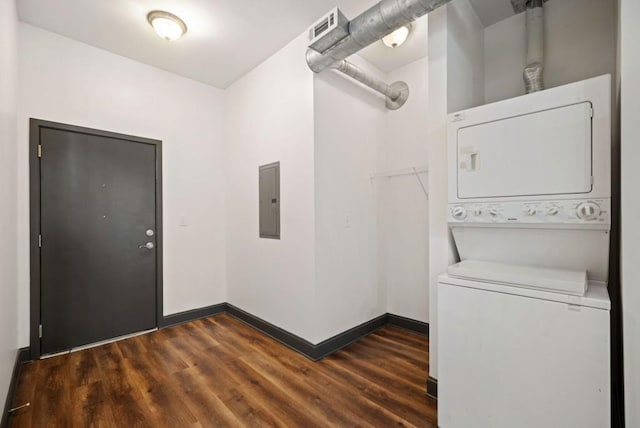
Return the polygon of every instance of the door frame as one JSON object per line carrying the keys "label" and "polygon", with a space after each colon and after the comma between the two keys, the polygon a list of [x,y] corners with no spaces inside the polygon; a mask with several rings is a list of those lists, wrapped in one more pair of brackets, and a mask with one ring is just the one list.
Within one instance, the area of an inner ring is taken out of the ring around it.
{"label": "door frame", "polygon": [[156,327],[160,326],[163,316],[163,238],[162,215],[162,141],[83,127],[30,118],[29,131],[29,165],[30,233],[30,359],[39,359],[41,355],[41,346],[39,334],[39,327],[41,320],[41,258],[39,240],[41,225],[41,182],[40,159],[38,155],[38,146],[40,142],[40,130],[44,128],[65,131],[115,139],[136,144],[146,144],[154,146],[155,150],[156,194],[156,205],[155,209],[156,229]]}

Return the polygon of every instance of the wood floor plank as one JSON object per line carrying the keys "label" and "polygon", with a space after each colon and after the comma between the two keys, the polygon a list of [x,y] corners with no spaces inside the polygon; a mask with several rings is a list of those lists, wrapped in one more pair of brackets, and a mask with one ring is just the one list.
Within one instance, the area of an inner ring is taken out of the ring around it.
{"label": "wood floor plank", "polygon": [[[365,407],[357,400],[350,401],[346,406],[350,408],[352,412],[340,412],[345,408],[344,398],[327,389],[326,384],[308,380],[305,376],[301,376],[295,372],[299,367],[301,373],[306,374],[313,369],[314,363],[299,354],[291,352],[283,354],[280,345],[272,339],[266,336],[256,336],[253,329],[236,320],[232,322],[225,322],[215,319],[208,319],[207,321],[221,329],[226,329],[233,326],[235,332],[239,334],[243,340],[231,337],[228,343],[243,354],[253,353],[254,358],[249,359],[267,374],[274,376],[279,372],[282,378],[286,378],[295,385],[297,393],[292,394],[292,399],[306,393],[306,400],[313,402],[314,410],[323,414],[322,420],[332,426],[354,426],[358,425],[373,426],[365,423],[365,418],[350,418],[350,414],[356,414]],[[275,369],[265,365],[264,360],[269,360]],[[310,403],[306,403],[308,407]]]}
{"label": "wood floor plank", "polygon": [[417,368],[428,365],[427,361],[423,361],[408,358],[403,355],[393,351],[383,349],[374,342],[367,341],[363,341],[353,344],[350,351],[360,359],[364,361],[375,361],[379,368],[387,370],[400,377],[404,380],[415,384],[419,381],[418,377],[422,378],[425,373]]}
{"label": "wood floor plank", "polygon": [[[249,352],[248,346],[253,346],[280,363],[284,372],[294,373],[305,382],[309,384],[314,391],[323,391],[325,396],[334,407],[342,410],[346,408],[359,416],[361,422],[371,426],[390,425],[411,425],[405,420],[392,413],[388,412],[376,403],[364,397],[343,380],[332,379],[323,371],[316,371],[315,368],[324,362],[314,363],[298,354],[283,354],[275,351],[273,347],[276,342],[265,336],[249,340],[233,342],[235,338],[230,338],[235,347],[242,348],[243,352]],[[251,335],[251,329],[245,325],[235,325],[237,330],[247,329]],[[345,396],[350,397],[349,402],[345,403]],[[219,320],[211,320],[212,323],[219,323]],[[227,328],[223,324],[221,328]]]}
{"label": "wood floor plank", "polygon": [[397,343],[401,343],[406,344],[417,349],[423,349],[428,352],[429,341],[427,336],[398,327],[394,326],[387,326],[386,328],[378,330],[375,334],[381,337],[385,337],[393,339]]}
{"label": "wood floor plank", "polygon": [[69,363],[71,366],[71,370],[72,382],[76,385],[87,385],[100,380],[101,378],[100,372],[95,357],[95,353],[93,349],[90,349],[85,352],[76,352],[69,355]]}
{"label": "wood floor plank", "polygon": [[292,405],[291,400],[280,390],[257,371],[244,362],[242,358],[230,348],[223,345],[215,347],[217,362],[217,370],[225,369],[236,385],[238,389],[245,397],[249,397],[249,401],[252,407],[274,418],[279,426],[289,426],[291,421],[296,426],[304,426],[311,427],[318,426],[303,410]]}
{"label": "wood floor plank", "polygon": [[355,353],[355,357],[346,351],[342,350],[332,355],[332,360],[370,379],[383,387],[390,388],[407,393],[419,393],[424,390],[424,387],[416,382],[416,378],[413,373],[398,369],[391,358],[383,360],[376,358],[364,357],[362,352]]}
{"label": "wood floor plank", "polygon": [[72,390],[68,382],[69,378],[68,354],[56,357],[37,362],[42,365],[39,370],[39,374],[36,384],[36,391],[33,402],[31,406],[32,416],[31,422],[32,426],[41,427],[55,426],[64,427],[71,427],[70,410],[72,406],[71,395]]}
{"label": "wood floor plank", "polygon": [[159,421],[144,402],[131,401],[123,404],[114,405],[113,412],[117,427],[144,428],[151,428],[165,426],[169,427],[169,425],[164,425],[162,421]]}
{"label": "wood floor plank", "polygon": [[123,362],[125,370],[129,373],[129,377],[136,386],[142,395],[142,400],[157,417],[169,426],[193,426],[197,421],[194,415],[189,411],[175,385],[172,380],[173,372],[170,373],[156,366],[154,362],[148,359],[136,358],[126,358]]}
{"label": "wood floor plank", "polygon": [[11,427],[198,427],[367,427],[412,426],[433,428],[437,426],[436,403],[425,396],[425,383],[428,376],[428,338],[398,328],[386,327],[315,363],[226,313],[213,316],[113,343],[23,365],[13,405],[30,402],[31,406],[10,417]]}
{"label": "wood floor plank", "polygon": [[269,409],[265,410],[263,406],[256,405],[252,400],[252,396],[247,390],[245,386],[238,383],[237,378],[224,362],[229,357],[218,347],[213,347],[209,353],[209,358],[195,369],[205,378],[215,381],[215,391],[218,396],[227,408],[228,407],[241,422],[243,426],[284,426],[281,422],[276,419]]}
{"label": "wood floor plank", "polygon": [[73,426],[114,428],[116,427],[116,421],[112,411],[111,403],[107,401],[101,381],[77,387],[72,393],[72,400],[71,419]]}
{"label": "wood floor plank", "polygon": [[[339,364],[332,364],[331,359],[324,363],[328,365],[332,368],[327,372],[332,376],[339,377],[357,390],[357,392],[382,406],[393,409],[400,416],[418,426],[424,423],[425,416],[430,421],[436,423],[436,413],[435,408],[431,409],[428,405],[428,397],[417,395],[398,394],[371,381],[367,378],[346,368]],[[427,404],[428,414],[424,413],[425,404]]]}
{"label": "wood floor plank", "polygon": [[[32,362],[28,362],[21,366],[16,391],[12,405],[14,408],[28,403],[33,406],[39,370],[42,366],[41,364],[36,364]],[[11,417],[12,426],[17,428],[26,427],[32,427],[31,421],[33,413],[29,406],[16,411]]]}
{"label": "wood floor plank", "polygon": [[315,420],[325,423],[330,426],[355,426],[362,423],[354,418],[349,413],[341,412],[335,401],[315,389],[308,383],[296,376],[292,376],[288,375],[286,369],[278,363],[266,358],[261,354],[253,353],[246,359],[271,382],[278,386],[292,401],[296,405],[307,410],[312,415]]}
{"label": "wood floor plank", "polygon": [[180,387],[182,393],[187,397],[186,404],[192,412],[199,420],[203,427],[239,427],[244,426],[236,416],[220,399],[217,394],[216,388],[211,385],[195,368],[190,368],[175,375]]}
{"label": "wood floor plank", "polygon": [[424,352],[416,352],[416,348],[406,343],[398,342],[392,338],[377,334],[373,334],[365,338],[369,340],[362,341],[369,345],[374,346],[379,349],[387,350],[410,361],[414,361],[421,365],[424,361],[428,361],[428,353],[425,348]]}

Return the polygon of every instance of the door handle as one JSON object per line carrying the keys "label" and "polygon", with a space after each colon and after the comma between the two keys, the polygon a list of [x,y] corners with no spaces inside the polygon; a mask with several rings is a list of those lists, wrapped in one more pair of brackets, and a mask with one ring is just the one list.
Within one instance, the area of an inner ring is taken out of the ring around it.
{"label": "door handle", "polygon": [[473,152],[475,153],[470,153],[469,158],[469,170],[472,171],[477,171],[479,168],[479,153],[477,152]]}
{"label": "door handle", "polygon": [[140,249],[148,249],[150,250],[154,248],[154,244],[151,242],[147,242],[146,244],[140,245],[139,246]]}

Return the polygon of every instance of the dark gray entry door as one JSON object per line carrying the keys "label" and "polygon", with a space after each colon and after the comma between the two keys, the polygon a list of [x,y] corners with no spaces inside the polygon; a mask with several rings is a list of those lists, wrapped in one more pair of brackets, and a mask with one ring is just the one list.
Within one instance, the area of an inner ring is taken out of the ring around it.
{"label": "dark gray entry door", "polygon": [[64,130],[40,128],[40,142],[42,155],[40,163],[41,255],[41,354],[47,354],[135,332],[154,328],[156,324],[156,150],[154,145]]}

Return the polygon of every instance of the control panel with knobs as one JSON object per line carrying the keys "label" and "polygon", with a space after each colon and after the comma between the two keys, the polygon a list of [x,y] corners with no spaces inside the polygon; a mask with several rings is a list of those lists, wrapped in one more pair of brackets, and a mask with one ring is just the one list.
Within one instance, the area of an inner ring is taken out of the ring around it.
{"label": "control panel with knobs", "polygon": [[610,225],[610,199],[579,200],[558,200],[514,202],[460,203],[450,205],[449,222],[453,224],[546,224],[550,225],[575,224]]}
{"label": "control panel with knobs", "polygon": [[600,210],[601,212],[600,206],[596,203],[591,201],[587,201],[579,204],[576,209],[577,216],[583,220],[592,221],[597,219],[600,215]]}
{"label": "control panel with knobs", "polygon": [[461,206],[457,206],[452,209],[452,213],[453,217],[459,220],[464,220],[467,216],[467,212],[465,208]]}

